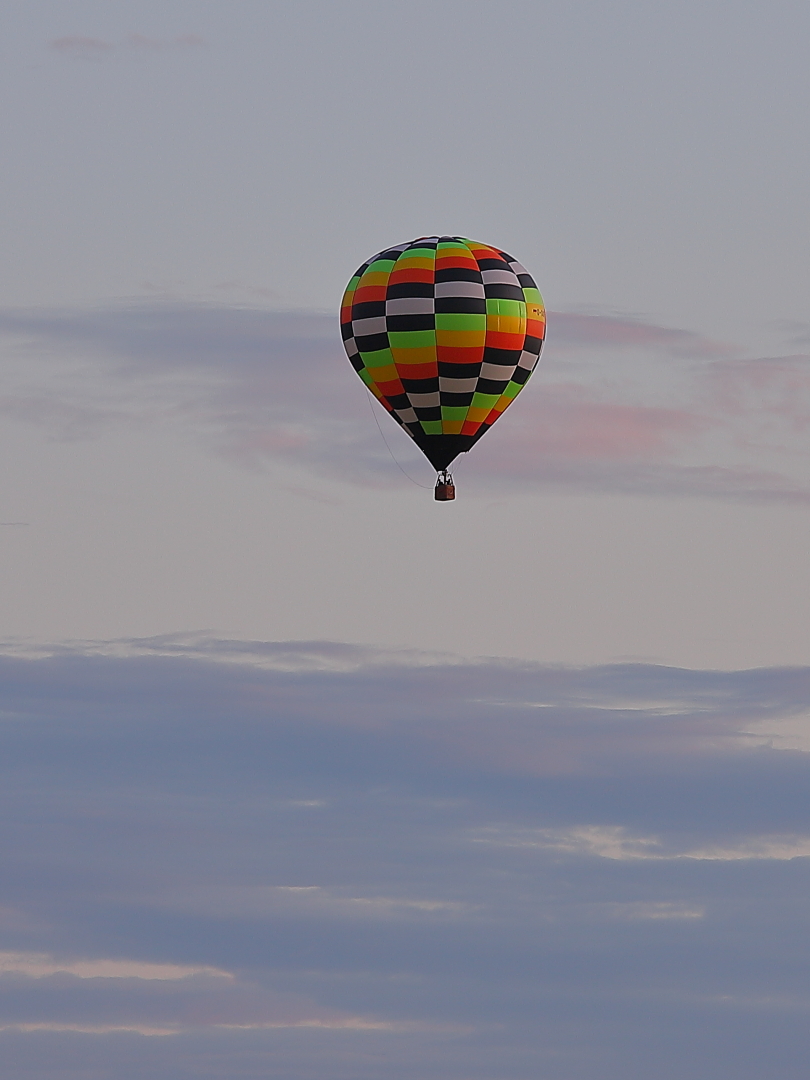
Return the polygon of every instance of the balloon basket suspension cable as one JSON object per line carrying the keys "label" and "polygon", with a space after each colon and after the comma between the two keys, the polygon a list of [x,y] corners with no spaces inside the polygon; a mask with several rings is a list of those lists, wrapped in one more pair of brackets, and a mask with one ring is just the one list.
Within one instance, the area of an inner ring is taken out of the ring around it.
{"label": "balloon basket suspension cable", "polygon": [[[442,470],[438,470],[436,483],[434,489],[434,501],[455,501],[455,487],[452,475],[447,468]],[[369,405],[380,435],[392,459],[404,476],[417,486],[429,490],[426,486],[420,483],[409,474],[395,457],[380,425],[373,403],[371,391],[368,391]]]}
{"label": "balloon basket suspension cable", "polygon": [[451,501],[455,499],[455,488],[452,475],[447,469],[439,471],[434,491],[434,499],[437,501]]}
{"label": "balloon basket suspension cable", "polygon": [[430,490],[427,486],[414,479],[403,467],[396,458],[380,425],[373,403],[373,396],[370,390],[367,388],[369,404],[370,408],[380,435],[384,443],[393,462],[404,476],[417,486],[425,490]]}

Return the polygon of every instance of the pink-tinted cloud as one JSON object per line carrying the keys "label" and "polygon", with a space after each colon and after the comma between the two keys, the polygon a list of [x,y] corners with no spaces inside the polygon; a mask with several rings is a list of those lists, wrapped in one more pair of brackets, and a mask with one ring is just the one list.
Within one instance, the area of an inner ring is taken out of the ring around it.
{"label": "pink-tinted cloud", "polygon": [[712,366],[707,381],[717,407],[723,413],[732,418],[758,417],[762,420],[781,420],[796,433],[805,433],[810,427],[810,353],[797,355],[724,361]]}
{"label": "pink-tinted cloud", "polygon": [[161,49],[164,43],[159,39],[152,38],[138,33],[129,33],[125,40],[128,45],[137,49]]}
{"label": "pink-tinted cloud", "polygon": [[687,438],[704,423],[697,416],[684,409],[675,409],[601,401],[584,387],[575,385],[544,385],[524,406],[514,420],[513,429],[508,437],[510,448],[518,453],[549,459],[654,460],[668,454],[677,440]]}
{"label": "pink-tinted cloud", "polygon": [[191,33],[182,35],[169,39],[156,38],[136,33],[129,33],[123,43],[133,49],[158,50],[175,47],[198,47],[205,45],[205,40],[199,35]]}
{"label": "pink-tinted cloud", "polygon": [[51,41],[51,48],[59,52],[85,57],[100,56],[113,50],[115,46],[110,42],[100,39],[87,36],[65,36]]}
{"label": "pink-tinted cloud", "polygon": [[51,41],[49,46],[57,52],[86,59],[99,59],[116,51],[128,50],[145,51],[162,51],[179,48],[195,48],[203,46],[207,43],[200,35],[193,33],[182,34],[170,39],[163,39],[133,32],[117,43],[89,36],[77,35],[64,36]]}
{"label": "pink-tinted cloud", "polygon": [[710,356],[727,355],[729,347],[689,330],[659,326],[637,319],[612,315],[583,314],[567,312],[550,312],[548,317],[550,340],[565,346],[623,348],[647,348],[678,355],[695,356]]}

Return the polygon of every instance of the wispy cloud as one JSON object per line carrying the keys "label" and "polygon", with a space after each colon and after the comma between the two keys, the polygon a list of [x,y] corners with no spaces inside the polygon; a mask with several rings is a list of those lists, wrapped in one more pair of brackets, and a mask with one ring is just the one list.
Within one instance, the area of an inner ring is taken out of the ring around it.
{"label": "wispy cloud", "polygon": [[[401,480],[375,425],[370,400],[342,354],[334,319],[326,315],[275,312],[249,307],[163,302],[100,310],[0,312],[0,333],[5,341],[5,388],[0,404],[4,416],[37,424],[54,439],[100,438],[110,427],[170,425],[204,441],[210,449],[247,468],[274,461],[353,483],[376,485]],[[807,356],[743,359],[699,335],[615,317],[552,313],[549,346],[531,383],[508,414],[476,448],[470,483],[485,490],[494,483],[519,487],[805,503],[810,500],[806,445],[810,424]],[[429,471],[413,444],[380,411],[380,418],[394,454],[408,469]]]}
{"label": "wispy cloud", "polygon": [[50,43],[50,48],[59,53],[81,59],[100,59],[115,53],[139,51],[159,52],[179,49],[198,48],[206,44],[202,37],[194,33],[187,33],[164,39],[136,33],[130,33],[120,40],[112,41],[86,35],[68,35],[53,39]]}
{"label": "wispy cloud", "polygon": [[630,921],[643,920],[682,920],[703,919],[706,914],[705,908],[676,902],[639,901],[606,905],[602,908],[613,918]]}
{"label": "wispy cloud", "polygon": [[667,846],[660,837],[632,835],[622,826],[581,825],[562,830],[546,829],[505,831],[495,826],[488,827],[472,838],[474,842],[521,848],[539,848],[580,856],[591,856],[618,861],[687,859],[733,861],[756,859],[781,860],[810,857],[810,835],[756,836],[743,837],[731,845],[680,849]]}
{"label": "wispy cloud", "polygon": [[205,886],[155,897],[156,906],[221,918],[265,918],[273,916],[309,919],[388,920],[432,919],[451,920],[468,916],[477,909],[466,903],[444,899],[433,899],[408,896],[355,896],[351,888],[327,888],[311,885],[258,885],[254,886]]}
{"label": "wispy cloud", "polygon": [[425,1030],[439,1025],[377,1018],[319,1005],[304,995],[267,990],[254,981],[203,968],[183,975],[165,974],[166,965],[129,964],[129,975],[123,962],[94,959],[52,971],[11,969],[0,971],[0,1011],[13,999],[28,1005],[29,1015],[26,1019],[9,1018],[7,1013],[0,1021],[0,1031],[39,1032],[68,1032],[90,1035],[130,1032],[147,1036],[172,1036],[204,1029],[250,1031],[290,1029],[315,1029],[365,1031]]}
{"label": "wispy cloud", "polygon": [[688,330],[654,325],[641,319],[616,315],[592,314],[569,312],[553,312],[553,342],[562,346],[594,346],[598,348],[625,348],[663,351],[676,356],[696,357],[702,359],[711,356],[726,356],[732,351],[730,346]]}
{"label": "wispy cloud", "polygon": [[102,39],[88,36],[76,35],[72,36],[65,36],[55,39],[51,43],[51,48],[58,52],[84,57],[97,57],[111,51],[114,47],[112,43]]}
{"label": "wispy cloud", "polygon": [[14,974],[36,979],[41,979],[60,974],[69,975],[82,979],[139,979],[165,981],[174,981],[195,976],[202,976],[232,980],[233,976],[229,973],[212,968],[116,959],[57,959],[47,954],[0,952],[0,975]]}

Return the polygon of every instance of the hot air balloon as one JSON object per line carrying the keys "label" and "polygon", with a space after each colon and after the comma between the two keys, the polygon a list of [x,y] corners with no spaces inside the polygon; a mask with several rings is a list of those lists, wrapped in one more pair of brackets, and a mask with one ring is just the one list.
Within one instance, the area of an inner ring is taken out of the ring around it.
{"label": "hot air balloon", "polygon": [[361,266],[349,282],[341,306],[341,334],[350,361],[370,391],[417,444],[438,473],[434,498],[443,502],[456,497],[449,466],[460,453],[467,452],[496,421],[519,393],[537,364],[545,335],[545,308],[535,282],[520,263],[500,249],[457,236],[429,236],[383,250]]}

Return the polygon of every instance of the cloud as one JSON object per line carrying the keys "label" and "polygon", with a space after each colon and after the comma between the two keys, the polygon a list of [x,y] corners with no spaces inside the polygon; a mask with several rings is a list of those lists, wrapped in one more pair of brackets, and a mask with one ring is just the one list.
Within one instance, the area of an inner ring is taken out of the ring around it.
{"label": "cloud", "polygon": [[293,915],[297,918],[363,920],[429,918],[451,919],[468,916],[474,909],[463,902],[402,896],[352,896],[352,889],[324,888],[319,886],[261,885],[234,887],[201,887],[155,898],[155,905],[215,917],[241,917],[264,918],[273,913],[283,917]]}
{"label": "cloud", "polygon": [[198,975],[220,978],[233,979],[231,974],[208,967],[194,967],[172,964],[150,963],[117,959],[58,960],[48,954],[0,952],[0,975],[16,974],[38,979],[58,974],[70,975],[83,979],[101,978],[108,979],[119,979],[176,980]]}
{"label": "cloud", "polygon": [[508,451],[520,460],[530,457],[537,461],[560,460],[574,462],[589,460],[613,462],[624,460],[647,460],[665,456],[671,444],[700,426],[698,418],[687,410],[597,401],[583,386],[546,385],[531,410],[518,420],[519,429],[512,434]]}
{"label": "cloud", "polygon": [[[124,426],[144,432],[162,426],[184,431],[238,466],[255,469],[273,463],[349,483],[377,486],[403,482],[371,414],[377,409],[385,439],[405,471],[430,483],[430,470],[413,444],[370,399],[344,358],[332,316],[169,301],[93,310],[0,312],[0,333],[5,341],[4,384],[0,410],[8,419],[37,425],[53,439],[101,439],[107,431]],[[530,386],[500,424],[477,446],[469,483],[486,494],[496,487],[585,491],[806,504],[810,498],[806,445],[810,414],[806,357],[742,360],[691,333],[608,316],[551,314],[549,326],[560,321],[560,341],[552,337]]]}
{"label": "cloud", "polygon": [[87,36],[65,36],[53,40],[50,47],[57,51],[85,58],[98,57],[114,49],[114,44],[104,40]]}
{"label": "cloud", "polygon": [[810,857],[810,836],[757,836],[745,837],[733,845],[668,851],[660,838],[655,836],[632,836],[622,826],[582,825],[564,830],[539,829],[505,833],[494,827],[490,827],[473,837],[474,842],[522,848],[541,848],[582,856],[590,856],[621,861],[638,860],[690,859],[732,861],[755,859],[791,860],[797,858]]}
{"label": "cloud", "polygon": [[713,366],[709,383],[719,406],[727,415],[747,419],[756,417],[769,435],[782,441],[786,432],[804,436],[810,426],[810,354],[790,355],[740,360],[728,360]]}
{"label": "cloud", "polygon": [[122,44],[136,50],[143,49],[154,51],[159,51],[169,48],[195,48],[203,46],[207,43],[200,35],[193,33],[182,34],[170,39],[161,39],[147,36],[137,33],[129,33]]}
{"label": "cloud", "polygon": [[[568,1080],[591,1080],[594,1061],[614,1060],[612,1078],[650,1076],[650,1062],[668,1059],[685,1075],[694,1038],[720,1080],[759,1080],[758,1064],[727,1056],[728,1045],[778,1034],[780,1047],[800,1048],[805,1035],[806,880],[810,867],[810,754],[795,746],[810,729],[810,668],[698,672],[639,664],[580,668],[393,652],[334,642],[237,642],[189,634],[105,642],[7,645],[0,657],[0,1070],[55,1078],[68,1067],[131,1080],[336,1075],[372,1080],[382,1074],[450,1079],[549,1075],[563,1059]],[[781,723],[790,727],[786,744],[773,736]]]}
{"label": "cloud", "polygon": [[[202,1029],[249,1031],[310,1028],[353,1031],[415,1029],[425,1026],[377,1019],[319,1006],[301,994],[276,992],[222,972],[178,976],[160,971],[168,965],[128,964],[137,974],[109,974],[124,969],[122,963],[95,959],[79,965],[80,974],[73,971],[39,972],[33,986],[30,971],[18,972],[14,969],[0,973],[0,1007],[6,1014],[0,1022],[0,1031],[43,1032],[70,1032],[93,1035],[129,1032],[149,1036],[169,1036]],[[8,1015],[17,1010],[29,1014],[25,1019]]]}
{"label": "cloud", "polygon": [[[4,644],[0,668],[13,688],[19,679],[44,685],[62,672],[98,672],[92,697],[97,704],[111,703],[120,692],[119,677],[139,679],[142,672],[196,671],[204,697],[194,705],[214,712],[232,699],[259,716],[269,701],[282,703],[291,722],[320,727],[322,693],[331,700],[330,726],[391,737],[394,746],[404,726],[412,746],[421,745],[426,755],[442,754],[446,765],[486,762],[491,770],[535,776],[580,771],[601,773],[629,760],[667,760],[768,751],[781,755],[779,732],[786,729],[789,751],[802,752],[810,726],[810,670],[802,668],[729,673],[689,672],[651,665],[621,664],[582,669],[544,666],[525,661],[462,658],[413,650],[395,651],[337,642],[275,642],[222,640],[199,633],[58,645]],[[381,697],[388,703],[383,714],[378,708]]]}
{"label": "cloud", "polygon": [[567,312],[552,312],[549,317],[554,343],[562,346],[661,350],[672,355],[702,358],[727,355],[731,350],[728,345],[714,341],[692,331],[683,329],[659,326],[638,319],[615,315],[588,314]]}
{"label": "cloud", "polygon": [[180,1034],[180,1029],[168,1026],[155,1027],[136,1023],[103,1025],[80,1023],[62,1023],[55,1021],[41,1021],[37,1022],[0,1024],[0,1031],[6,1032],[33,1033],[60,1033],[93,1035],[134,1034],[147,1037],[175,1035]]}
{"label": "cloud", "polygon": [[662,920],[701,919],[705,917],[706,912],[704,908],[687,906],[679,903],[643,901],[609,905],[607,909],[613,918],[625,920]]}
{"label": "cloud", "polygon": [[134,51],[158,52],[168,50],[198,48],[207,44],[202,37],[194,33],[186,33],[167,39],[162,39],[131,32],[122,41],[114,42],[83,35],[63,36],[50,41],[50,47],[57,52],[82,59],[99,59],[114,52]]}

